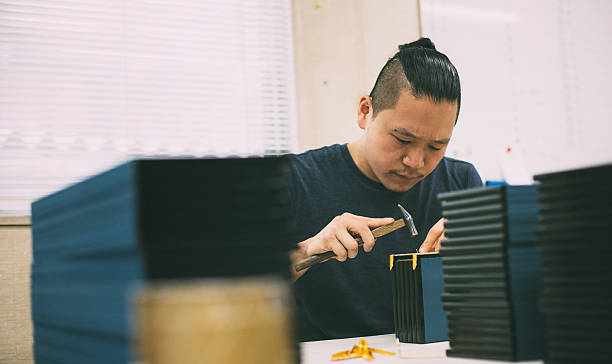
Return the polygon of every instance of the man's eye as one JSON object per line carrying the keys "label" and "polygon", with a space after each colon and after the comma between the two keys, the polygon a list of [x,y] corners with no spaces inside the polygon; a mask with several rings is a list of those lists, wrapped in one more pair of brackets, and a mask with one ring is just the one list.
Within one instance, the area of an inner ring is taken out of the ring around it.
{"label": "man's eye", "polygon": [[438,151],[442,149],[434,146],[429,146],[430,149],[436,151]]}
{"label": "man's eye", "polygon": [[394,135],[393,136],[399,143],[404,144],[409,144],[412,142],[409,140],[405,140],[401,139]]}

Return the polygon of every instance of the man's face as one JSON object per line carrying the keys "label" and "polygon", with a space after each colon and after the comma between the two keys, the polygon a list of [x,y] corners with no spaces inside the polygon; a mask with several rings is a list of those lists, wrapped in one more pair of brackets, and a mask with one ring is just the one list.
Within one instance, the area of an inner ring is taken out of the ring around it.
{"label": "man's face", "polygon": [[[409,91],[402,91],[395,108],[384,110],[378,113],[375,119],[371,118],[372,110],[369,98],[361,99],[359,124],[365,131],[362,147],[362,158],[356,162],[361,170],[370,178],[381,183],[388,189],[392,191],[401,192],[408,190],[432,172],[443,157],[451,137],[457,114],[457,104],[443,101],[438,104],[427,97],[415,98]],[[366,104],[370,105],[368,114],[362,113],[364,100]]]}

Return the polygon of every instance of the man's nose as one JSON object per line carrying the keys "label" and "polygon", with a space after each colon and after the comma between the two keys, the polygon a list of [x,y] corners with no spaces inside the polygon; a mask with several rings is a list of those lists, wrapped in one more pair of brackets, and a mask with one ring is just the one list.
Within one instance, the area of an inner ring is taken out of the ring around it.
{"label": "man's nose", "polygon": [[425,165],[424,158],[424,152],[419,148],[412,148],[403,156],[402,161],[403,164],[411,169],[418,170],[422,169]]}

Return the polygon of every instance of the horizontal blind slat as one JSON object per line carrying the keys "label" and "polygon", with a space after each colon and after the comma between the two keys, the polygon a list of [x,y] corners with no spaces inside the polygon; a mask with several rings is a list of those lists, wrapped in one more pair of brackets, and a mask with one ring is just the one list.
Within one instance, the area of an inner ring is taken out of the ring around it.
{"label": "horizontal blind slat", "polygon": [[30,201],[131,158],[150,155],[165,156],[258,155],[296,150],[290,2],[286,0],[266,1],[138,1],[0,0],[0,214],[21,214],[29,209]]}

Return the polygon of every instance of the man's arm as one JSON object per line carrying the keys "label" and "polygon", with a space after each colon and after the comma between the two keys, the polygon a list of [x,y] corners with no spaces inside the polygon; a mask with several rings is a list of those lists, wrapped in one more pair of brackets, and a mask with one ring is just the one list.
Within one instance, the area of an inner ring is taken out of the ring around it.
{"label": "man's arm", "polygon": [[[349,258],[353,258],[357,256],[358,250],[358,245],[355,239],[351,234],[358,234],[364,242],[363,247],[365,252],[371,252],[375,243],[375,239],[370,229],[391,223],[395,220],[392,218],[372,218],[355,215],[349,213],[345,213],[337,216],[324,228],[316,235],[308,239],[297,244],[297,249],[291,253],[290,257],[292,265],[303,259],[313,255],[329,251],[333,251],[335,255],[334,259],[342,262]],[[308,269],[297,272],[291,266],[292,276],[294,281],[301,277]]]}

